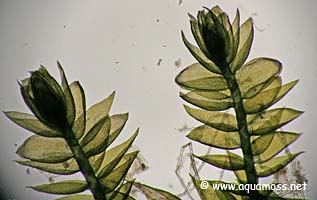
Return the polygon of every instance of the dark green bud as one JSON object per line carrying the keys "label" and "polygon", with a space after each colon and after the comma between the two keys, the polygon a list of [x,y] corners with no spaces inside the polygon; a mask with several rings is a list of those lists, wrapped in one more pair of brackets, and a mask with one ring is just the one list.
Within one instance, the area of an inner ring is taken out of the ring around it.
{"label": "dark green bud", "polygon": [[43,66],[40,69],[31,73],[31,77],[22,81],[22,84],[20,84],[21,92],[25,102],[38,119],[44,123],[51,127],[60,128],[64,127],[67,123],[67,105],[65,100],[65,96],[62,88],[57,82],[47,71]]}

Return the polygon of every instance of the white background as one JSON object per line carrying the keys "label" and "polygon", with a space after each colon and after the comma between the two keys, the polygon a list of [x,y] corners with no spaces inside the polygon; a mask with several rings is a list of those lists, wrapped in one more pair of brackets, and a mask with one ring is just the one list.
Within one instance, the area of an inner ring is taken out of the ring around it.
{"label": "white background", "polygon": [[[174,173],[177,157],[181,146],[187,143],[186,132],[180,132],[176,130],[186,124],[190,127],[198,124],[183,111],[182,102],[178,96],[178,88],[173,79],[182,69],[195,61],[181,42],[180,31],[184,30],[188,38],[192,40],[187,13],[195,15],[202,6],[211,7],[217,4],[233,18],[236,8],[239,8],[243,21],[252,15],[256,26],[254,43],[250,57],[266,56],[278,59],[284,64],[282,75],[284,82],[300,79],[299,84],[279,104],[305,111],[304,115],[286,127],[285,129],[304,133],[298,141],[290,147],[292,151],[303,150],[307,152],[299,157],[306,171],[311,191],[309,196],[317,198],[316,188],[317,184],[316,159],[317,152],[315,127],[316,121],[316,92],[317,77],[316,62],[317,42],[316,13],[317,3],[313,0],[262,0],[225,0],[219,1],[185,0],[178,6],[178,0],[159,0],[109,1],[57,0],[53,1],[33,0],[26,1],[8,0],[0,0],[0,7],[0,93],[0,110],[16,110],[28,112],[20,95],[17,81],[29,76],[28,71],[36,70],[41,65],[45,65],[54,76],[58,76],[56,60],[61,62],[67,74],[69,81],[79,80],[85,89],[88,106],[108,96],[115,89],[116,95],[111,114],[129,112],[130,116],[120,140],[126,139],[136,128],[141,127],[136,143],[150,166],[149,170],[139,175],[137,179],[151,185],[177,193],[181,192],[181,187]],[[0,191],[4,199],[29,200],[54,199],[54,196],[39,193],[24,187],[30,185],[48,183],[47,177],[35,170],[31,170],[31,175],[26,173],[26,167],[17,165],[12,161],[19,158],[14,154],[17,148],[15,144],[19,145],[31,134],[13,124],[1,113],[0,118]],[[218,179],[219,169],[209,168],[208,179]],[[176,67],[174,62],[181,58],[181,67]],[[162,59],[160,66],[156,64]],[[196,150],[201,151],[197,145]]]}

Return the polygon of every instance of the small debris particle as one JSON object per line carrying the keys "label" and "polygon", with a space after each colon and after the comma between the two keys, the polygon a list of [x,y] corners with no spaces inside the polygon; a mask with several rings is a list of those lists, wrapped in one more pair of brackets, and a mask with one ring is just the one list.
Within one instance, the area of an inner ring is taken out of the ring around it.
{"label": "small debris particle", "polygon": [[160,66],[162,62],[162,58],[160,58],[157,63],[157,66]]}
{"label": "small debris particle", "polygon": [[15,142],[14,146],[17,147],[17,144]]}
{"label": "small debris particle", "polygon": [[181,65],[181,58],[180,58],[174,62],[175,67],[180,67]]}
{"label": "small debris particle", "polygon": [[183,2],[183,0],[179,0],[178,5],[181,5]]}
{"label": "small debris particle", "polygon": [[166,45],[162,45],[163,48],[164,46],[164,48],[168,46]]}
{"label": "small debris particle", "polygon": [[51,176],[48,178],[49,182],[50,183],[54,183],[55,181],[55,179],[53,178],[56,178]]}
{"label": "small debris particle", "polygon": [[115,64],[119,64],[119,61],[116,61]]}
{"label": "small debris particle", "polygon": [[159,23],[160,21],[160,19],[156,19],[156,22]]}
{"label": "small debris particle", "polygon": [[252,13],[251,16],[258,16],[258,13],[254,12],[256,13]]}
{"label": "small debris particle", "polygon": [[63,27],[65,30],[66,26],[66,25],[64,25]]}
{"label": "small debris particle", "polygon": [[28,175],[32,175],[31,174],[30,168],[27,168],[26,170],[26,174]]}

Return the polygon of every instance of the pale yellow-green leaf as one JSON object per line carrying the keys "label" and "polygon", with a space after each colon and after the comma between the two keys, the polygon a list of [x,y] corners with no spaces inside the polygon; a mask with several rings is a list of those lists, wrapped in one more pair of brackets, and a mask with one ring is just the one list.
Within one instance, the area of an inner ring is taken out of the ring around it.
{"label": "pale yellow-green leaf", "polygon": [[234,35],[235,37],[239,37],[239,43],[236,56],[233,61],[231,65],[231,68],[233,72],[235,72],[239,70],[246,60],[249,54],[251,47],[253,39],[253,23],[251,18],[248,19],[248,20],[244,22],[238,30],[239,33]]}
{"label": "pale yellow-green leaf", "polygon": [[62,135],[59,131],[47,126],[36,118],[35,116],[29,114],[18,112],[12,111],[8,111],[10,112],[4,112],[7,117],[16,124],[23,128],[24,128],[32,132],[45,137],[62,137]]}
{"label": "pale yellow-green leaf", "polygon": [[202,189],[201,186],[202,181],[198,179],[197,179],[192,176],[192,181],[199,195],[201,200],[236,200],[230,193],[223,191],[218,190],[214,190],[212,186],[209,183],[208,186],[206,189]]}
{"label": "pale yellow-green leaf", "polygon": [[295,141],[301,134],[289,132],[272,132],[274,133],[267,134],[260,136],[252,142],[252,143],[253,154],[257,156],[254,157],[256,163],[257,162],[265,162],[267,161],[279,153],[284,149]]}
{"label": "pale yellow-green leaf", "polygon": [[72,126],[76,116],[75,105],[74,101],[69,85],[64,71],[60,63],[58,62],[57,62],[60,73],[61,78],[62,82],[62,86],[64,93],[65,100],[67,108],[67,121],[70,126]]}
{"label": "pale yellow-green leaf", "polygon": [[211,147],[214,147],[224,149],[235,149],[240,147],[240,137],[238,132],[226,132],[218,130],[206,125],[203,125],[196,128],[190,132],[190,133],[186,136],[192,140],[205,144]]}
{"label": "pale yellow-green leaf", "polygon": [[221,99],[213,99],[207,98],[203,96],[199,95],[199,93],[194,92],[190,92],[185,94],[181,93],[180,92],[180,97],[186,101],[198,107],[202,108],[206,110],[213,111],[220,111],[225,110],[231,107],[232,107],[232,100],[231,98]]}
{"label": "pale yellow-green leaf", "polygon": [[238,52],[239,43],[240,39],[240,14],[238,9],[237,9],[235,18],[234,19],[232,25],[233,42],[233,49],[235,54],[239,53]]}
{"label": "pale yellow-green leaf", "polygon": [[228,113],[222,112],[212,111],[208,111],[197,109],[191,108],[185,105],[185,109],[188,114],[197,120],[219,130],[228,132],[237,131],[238,129],[237,122],[235,116]]}
{"label": "pale yellow-green leaf", "polygon": [[63,197],[56,199],[57,200],[95,200],[93,196],[92,195],[84,194],[80,194],[78,195],[71,195]]}
{"label": "pale yellow-green leaf", "polygon": [[222,76],[209,71],[200,64],[199,63],[195,63],[195,64],[190,65],[177,75],[176,79],[176,83],[182,87],[190,89],[197,89],[202,90],[215,91],[224,90],[228,88],[225,80]]}
{"label": "pale yellow-green leaf", "polygon": [[259,135],[269,133],[285,125],[291,121],[295,119],[303,113],[304,112],[288,108],[276,108],[278,109],[274,109],[268,110],[256,116],[249,124],[248,128],[250,133],[254,135]]}
{"label": "pale yellow-green leaf", "polygon": [[20,156],[34,161],[36,161],[50,163],[58,163],[63,162],[71,158],[73,155],[66,141],[62,138],[51,138],[36,135],[29,137],[18,149],[16,153]]}
{"label": "pale yellow-green leaf", "polygon": [[243,183],[247,183],[247,176],[245,172],[245,170],[235,170],[234,173],[237,178],[238,182]]}
{"label": "pale yellow-green leaf", "polygon": [[31,188],[38,191],[53,194],[74,194],[82,192],[89,188],[87,188],[87,184],[85,181],[73,180],[69,180],[67,181],[63,181],[49,184],[45,184],[36,186],[32,186]]}
{"label": "pale yellow-green leaf", "polygon": [[[98,132],[93,139],[86,144],[83,148],[87,156],[89,157],[93,155],[95,155],[102,152],[103,151],[107,148],[108,141],[111,124],[110,118],[107,115],[101,127]],[[87,135],[86,133],[85,137]]]}
{"label": "pale yellow-green leaf", "polygon": [[142,193],[146,196],[148,200],[180,200],[180,198],[174,195],[167,191],[152,187],[148,185],[137,182],[135,182],[134,185],[137,188],[142,191]]}
{"label": "pale yellow-green leaf", "polygon": [[112,93],[112,94],[105,99],[89,108],[87,111],[86,116],[86,133],[101,119],[104,117],[106,117],[109,113],[115,94],[115,92]]}
{"label": "pale yellow-green leaf", "polygon": [[289,154],[282,156],[276,157],[271,159],[266,162],[260,164],[256,164],[255,166],[257,174],[257,176],[262,177],[270,176],[286,166],[288,164],[299,155],[304,152],[297,152],[299,153]]}
{"label": "pale yellow-green leaf", "polygon": [[97,173],[98,177],[103,177],[107,175],[114,169],[131,146],[138,134],[139,130],[137,130],[128,140],[117,146],[107,151],[105,155],[100,168]]}
{"label": "pale yellow-green leaf", "polygon": [[80,145],[83,146],[87,145],[90,141],[94,139],[101,129],[105,124],[105,123],[107,116],[103,118],[98,121],[84,136],[80,141]]}
{"label": "pale yellow-green leaf", "polygon": [[111,124],[111,128],[108,140],[108,142],[107,146],[111,145],[112,143],[118,136],[121,132],[125,125],[128,118],[128,113],[124,113],[126,114],[119,114],[111,116],[110,115]]}
{"label": "pale yellow-green leaf", "polygon": [[275,78],[280,72],[282,68],[282,66],[280,62],[276,60],[268,58],[262,58],[264,57],[260,58],[257,58],[250,61],[243,66],[236,74],[237,82],[238,82],[242,97],[245,98],[251,98],[257,94]]}
{"label": "pale yellow-green leaf", "polygon": [[15,162],[19,163],[19,164],[31,167],[45,171],[51,173],[63,175],[68,175],[73,174],[79,171],[79,167],[78,167],[77,163],[74,158],[72,158],[68,160],[61,163],[46,163],[28,160],[19,160]]}
{"label": "pale yellow-green leaf", "polygon": [[93,169],[95,173],[96,175],[96,173],[99,169],[100,168],[105,155],[105,152],[102,152],[89,158],[89,162]]}
{"label": "pale yellow-green leaf", "polygon": [[195,57],[200,64],[210,71],[215,73],[217,74],[221,74],[221,72],[219,68],[209,59],[206,57],[200,49],[189,42],[186,38],[183,32],[182,33],[182,38],[185,45],[193,56]]}
{"label": "pale yellow-green leaf", "polygon": [[211,155],[195,156],[196,157],[205,162],[217,167],[228,170],[239,170],[244,169],[244,162],[242,157],[238,155],[228,151],[228,155],[224,155],[216,154]]}
{"label": "pale yellow-green leaf", "polygon": [[83,135],[85,131],[86,110],[86,104],[85,95],[84,91],[82,87],[78,81],[76,81],[70,84],[70,88],[74,101],[76,114],[75,115],[75,121],[74,121],[72,129],[75,134],[77,139],[81,138]]}
{"label": "pale yellow-green leaf", "polygon": [[282,98],[295,86],[298,81],[294,81],[279,87],[280,86],[270,89],[266,90],[266,89],[255,96],[253,98],[244,100],[244,106],[246,113],[251,114],[263,111],[269,107],[274,104]]}
{"label": "pale yellow-green leaf", "polygon": [[119,166],[118,166],[110,173],[106,176],[99,179],[100,183],[102,186],[106,194],[112,191],[121,183],[123,179],[126,175],[133,162],[136,157],[138,153],[139,152],[134,152],[129,155],[131,155],[129,159],[124,163]]}

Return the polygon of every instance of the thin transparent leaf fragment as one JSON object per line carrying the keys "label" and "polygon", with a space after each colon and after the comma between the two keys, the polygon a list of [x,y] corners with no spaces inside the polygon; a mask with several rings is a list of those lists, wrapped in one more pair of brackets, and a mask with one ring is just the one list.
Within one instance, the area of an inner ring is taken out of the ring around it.
{"label": "thin transparent leaf fragment", "polygon": [[182,87],[190,89],[206,90],[211,91],[219,91],[228,89],[228,87],[226,81],[222,76],[209,71],[202,66],[201,64],[197,63],[190,65],[177,75],[176,80],[175,78],[176,83]]}
{"label": "thin transparent leaf fragment", "polygon": [[45,171],[51,173],[63,175],[68,175],[73,174],[77,172],[79,172],[79,168],[74,158],[72,158],[68,160],[61,163],[46,163],[28,160],[19,160],[15,162],[19,163],[19,164],[31,167]]}
{"label": "thin transparent leaf fragment", "polygon": [[18,149],[16,153],[20,156],[27,159],[34,161],[49,163],[60,163],[65,161],[73,157],[73,155],[66,141],[62,138],[52,138],[44,137],[36,135],[32,135],[34,136],[29,137]]}
{"label": "thin transparent leaf fragment", "polygon": [[256,114],[256,116],[249,124],[248,130],[254,135],[259,135],[269,133],[274,131],[279,128],[283,126],[300,116],[300,115],[304,112],[289,108],[278,108],[274,109],[268,110],[259,114]]}
{"label": "thin transparent leaf fragment", "polygon": [[196,157],[203,161],[216,167],[228,170],[239,170],[244,169],[244,162],[242,157],[229,151],[227,151],[227,155],[223,155],[219,154],[212,155],[194,156]]}
{"label": "thin transparent leaf fragment", "polygon": [[222,112],[212,111],[208,111],[197,109],[191,108],[185,105],[184,106],[184,107],[187,113],[194,118],[199,121],[214,128],[222,131],[229,132],[237,131],[238,129],[237,122],[235,116],[228,113]]}
{"label": "thin transparent leaf fragment", "polygon": [[280,72],[282,68],[282,64],[277,60],[273,60],[275,59],[260,57],[262,58],[257,58],[250,61],[243,66],[236,74],[237,81],[243,98],[251,98],[257,94],[275,78]]}
{"label": "thin transparent leaf fragment", "polygon": [[73,180],[69,180],[67,181],[63,181],[55,183],[39,185],[37,186],[33,186],[29,187],[40,192],[43,192],[53,194],[74,194],[82,192],[89,188],[87,188],[87,184],[85,181]]}
{"label": "thin transparent leaf fragment", "polygon": [[21,127],[28,130],[41,136],[48,137],[62,137],[62,135],[59,130],[56,130],[52,128],[47,126],[36,118],[35,116],[25,113],[18,112],[12,111],[8,111],[10,112],[4,112],[7,117],[16,124]]}
{"label": "thin transparent leaf fragment", "polygon": [[180,198],[164,190],[163,190],[149,186],[150,185],[143,184],[139,182],[135,182],[134,185],[137,188],[145,195],[148,200],[180,200]]}
{"label": "thin transparent leaf fragment", "polygon": [[240,147],[240,137],[238,132],[227,132],[221,131],[206,125],[202,125],[192,130],[187,136],[190,139],[212,147],[223,149],[236,149]]}
{"label": "thin transparent leaf fragment", "polygon": [[275,173],[286,166],[287,165],[299,155],[304,152],[298,152],[298,153],[283,155],[285,156],[274,157],[276,158],[271,159],[266,162],[260,164],[256,164],[255,168],[256,168],[257,175],[260,177],[264,177],[269,176]]}

